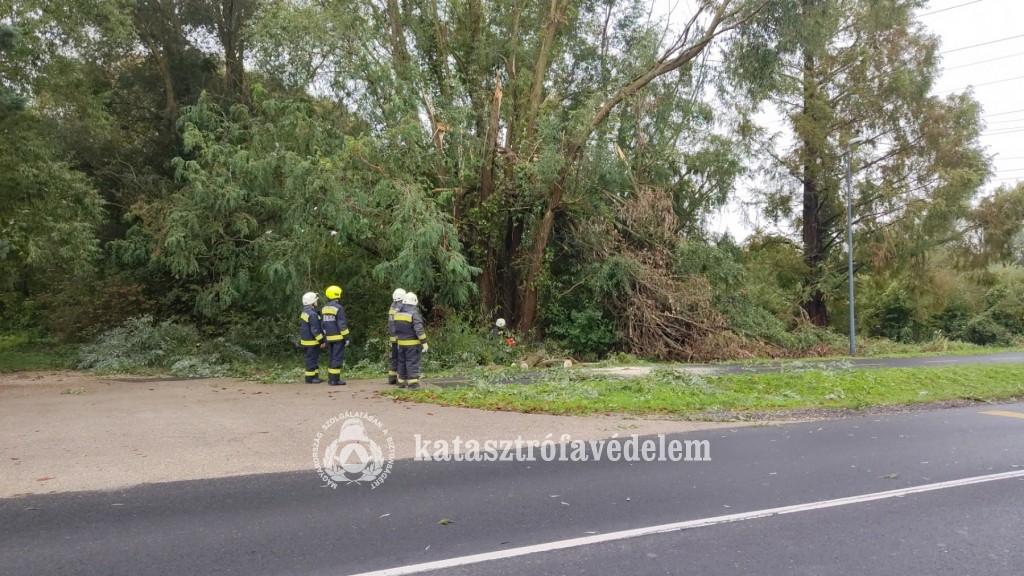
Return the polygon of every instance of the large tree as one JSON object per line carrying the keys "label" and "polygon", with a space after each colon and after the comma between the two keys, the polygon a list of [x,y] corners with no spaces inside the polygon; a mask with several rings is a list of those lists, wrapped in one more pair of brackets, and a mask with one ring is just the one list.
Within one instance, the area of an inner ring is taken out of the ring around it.
{"label": "large tree", "polygon": [[[387,145],[406,148],[408,161],[400,170],[418,170],[417,177],[429,181],[434,191],[431,200],[450,207],[471,261],[481,269],[477,280],[484,312],[500,311],[525,331],[534,327],[559,217],[581,205],[602,205],[605,191],[594,183],[592,165],[596,160],[618,162],[614,137],[623,107],[648,105],[635,99],[653,84],[674,83],[682,73],[692,89],[692,68],[714,39],[735,29],[757,13],[764,0],[700,0],[688,20],[665,29],[649,18],[650,5],[647,1],[579,0],[548,0],[541,2],[389,0],[376,4],[353,3],[301,4],[280,1],[263,13],[279,21],[303,23],[295,32],[305,39],[303,43],[265,22],[255,29],[274,32],[257,36],[255,52],[266,69],[281,72],[288,80],[307,79],[310,87],[332,86],[334,95],[388,140]],[[634,130],[627,139],[631,146],[641,131]]]}
{"label": "large tree", "polygon": [[[16,293],[23,298],[32,296],[53,285],[90,269],[99,251],[94,229],[102,215],[102,200],[87,178],[70,166],[59,147],[60,134],[55,122],[26,106],[25,94],[30,92],[29,86],[16,86],[17,80],[30,77],[25,70],[32,55],[30,50],[18,51],[15,27],[0,27],[0,50],[15,56],[0,58],[0,132],[4,141],[0,144],[0,278],[0,289]],[[4,307],[6,298],[0,298],[0,307]]]}
{"label": "large tree", "polygon": [[776,133],[763,145],[766,181],[762,197],[769,215],[784,221],[792,216],[800,235],[807,272],[802,307],[808,318],[820,327],[828,324],[827,301],[838,294],[845,272],[841,259],[845,226],[845,166],[849,141],[859,137],[866,141],[852,153],[855,174],[854,223],[858,231],[858,264],[902,262],[922,257],[930,247],[955,240],[956,220],[966,214],[970,200],[988,175],[988,163],[978,142],[981,127],[979,106],[968,93],[940,97],[930,93],[938,70],[937,41],[914,16],[914,11],[925,3],[919,0],[777,0],[756,24],[745,29],[730,51],[729,70],[755,106],[768,101],[783,116],[787,129]]}

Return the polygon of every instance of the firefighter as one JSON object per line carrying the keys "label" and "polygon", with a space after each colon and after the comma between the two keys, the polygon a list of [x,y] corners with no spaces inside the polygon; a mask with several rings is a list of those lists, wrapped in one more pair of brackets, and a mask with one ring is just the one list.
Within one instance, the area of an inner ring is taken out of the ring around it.
{"label": "firefighter", "polygon": [[388,311],[388,319],[387,326],[390,345],[389,371],[387,383],[390,385],[398,385],[398,350],[397,339],[395,335],[394,322],[394,315],[400,311],[403,305],[403,300],[406,295],[406,291],[401,288],[396,288],[392,295],[392,302]]}
{"label": "firefighter", "polygon": [[418,301],[417,295],[409,291],[403,299],[403,305],[394,315],[394,331],[397,342],[398,354],[397,370],[399,388],[418,389],[419,387],[421,353],[429,351],[422,318],[417,307]]}
{"label": "firefighter", "polygon": [[328,300],[327,304],[321,309],[323,329],[326,341],[328,356],[328,384],[333,386],[346,385],[340,376],[344,358],[345,347],[350,341],[349,330],[345,311],[339,300],[342,295],[342,288],[336,285],[325,288],[325,295]]}
{"label": "firefighter", "polygon": [[497,338],[505,338],[507,335],[506,326],[506,322],[504,318],[498,318],[495,323],[490,332],[490,336]]}
{"label": "firefighter", "polygon": [[305,382],[311,384],[321,383],[322,381],[319,377],[319,360],[320,350],[325,347],[324,335],[319,312],[316,307],[318,300],[317,294],[313,292],[306,292],[302,298],[303,308],[300,317],[300,344],[305,350]]}

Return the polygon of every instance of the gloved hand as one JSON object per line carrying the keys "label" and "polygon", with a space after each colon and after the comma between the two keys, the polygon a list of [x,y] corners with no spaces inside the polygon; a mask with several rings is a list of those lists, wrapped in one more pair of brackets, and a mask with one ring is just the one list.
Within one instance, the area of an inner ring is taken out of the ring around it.
{"label": "gloved hand", "polygon": [[350,336],[346,336],[343,340],[344,343],[346,347],[351,346],[352,344],[352,337]]}
{"label": "gloved hand", "polygon": [[326,348],[326,342],[322,342],[320,345],[320,349],[322,350]]}
{"label": "gloved hand", "polygon": [[422,345],[422,352],[426,353],[429,349],[429,344],[425,342]]}

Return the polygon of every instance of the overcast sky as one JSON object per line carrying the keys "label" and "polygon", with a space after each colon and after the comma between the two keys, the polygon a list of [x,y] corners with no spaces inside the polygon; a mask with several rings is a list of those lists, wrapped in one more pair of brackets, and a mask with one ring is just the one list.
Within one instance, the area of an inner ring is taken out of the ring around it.
{"label": "overcast sky", "polygon": [[944,94],[970,86],[974,86],[974,95],[983,105],[987,129],[982,141],[989,153],[995,154],[993,180],[986,188],[990,190],[1002,184],[1014,184],[1016,179],[1024,179],[1024,50],[1024,2],[1017,0],[934,0],[921,13],[921,21],[942,38],[942,75],[936,83],[935,93]]}
{"label": "overcast sky", "polygon": [[[982,104],[987,128],[981,141],[989,154],[994,155],[994,175],[984,189],[989,192],[1001,185],[1013,185],[1017,179],[1024,179],[1024,0],[932,0],[926,7],[918,11],[920,21],[941,38],[941,64],[943,71],[935,85],[934,94],[943,95],[972,86],[975,98]],[[730,231],[734,236],[743,239],[750,231],[751,225],[745,221],[735,203],[710,221],[713,232]],[[662,6],[676,5],[673,20],[692,13],[688,5],[693,0],[654,0]]]}

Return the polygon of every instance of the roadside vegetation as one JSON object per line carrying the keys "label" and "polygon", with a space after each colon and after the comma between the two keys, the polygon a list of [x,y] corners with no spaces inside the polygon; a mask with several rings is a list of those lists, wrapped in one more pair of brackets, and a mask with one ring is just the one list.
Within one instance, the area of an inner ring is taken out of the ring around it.
{"label": "roadside vegetation", "polygon": [[961,401],[984,402],[1024,398],[1024,365],[964,366],[854,370],[838,365],[827,368],[796,365],[777,373],[702,376],[668,369],[657,370],[646,376],[635,378],[608,378],[577,370],[546,371],[538,382],[530,384],[503,383],[501,378],[478,378],[473,385],[416,391],[390,390],[383,394],[405,400],[453,406],[533,413],[584,415],[606,413],[645,415],[664,415],[689,419],[716,418],[727,419],[762,418],[794,411],[825,409],[859,409]]}
{"label": "roadside vegetation", "polygon": [[0,335],[0,373],[17,371],[38,370],[65,369],[70,367],[67,356],[68,348],[62,346],[54,340],[40,337],[34,334],[26,332]]}
{"label": "roadside vegetation", "polygon": [[[717,0],[695,3],[692,19],[661,19],[650,0],[516,2],[433,2],[369,3],[355,12],[348,2],[68,0],[27,0],[0,7],[0,315],[0,370],[68,366],[100,372],[245,377],[270,382],[300,381],[301,355],[295,345],[300,294],[338,284],[353,330],[344,377],[377,377],[385,373],[385,314],[396,286],[417,292],[432,345],[422,364],[425,376],[494,371],[531,353],[583,362],[680,363],[844,356],[849,285],[855,286],[856,324],[863,356],[975,352],[1019,347],[1024,336],[1024,182],[991,185],[993,162],[981,141],[987,115],[970,90],[934,95],[942,48],[913,3],[900,0]],[[716,213],[742,196],[757,227],[738,237],[710,228]],[[854,205],[854,274],[847,273],[845,176],[849,167]],[[506,318],[519,344],[510,348],[486,335],[497,318]],[[778,121],[762,122],[765,108],[779,110]]]}

